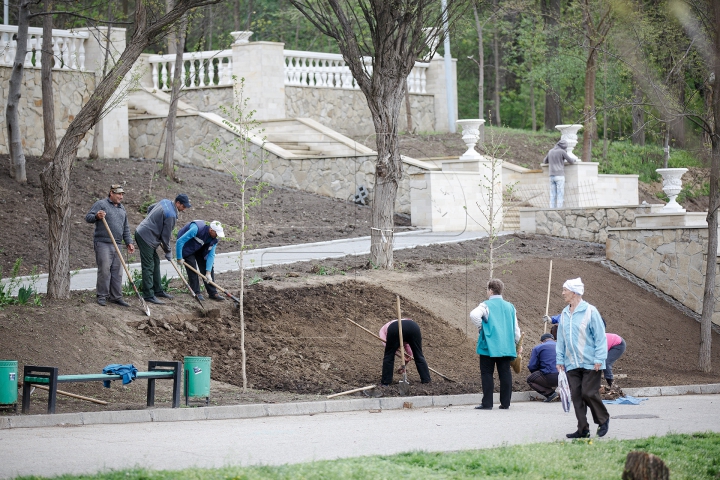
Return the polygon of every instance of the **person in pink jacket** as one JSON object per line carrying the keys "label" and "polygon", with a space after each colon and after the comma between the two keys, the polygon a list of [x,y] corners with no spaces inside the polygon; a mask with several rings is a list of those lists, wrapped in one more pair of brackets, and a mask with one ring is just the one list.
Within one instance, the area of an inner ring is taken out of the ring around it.
{"label": "person in pink jacket", "polygon": [[606,367],[604,370],[604,377],[609,387],[611,387],[613,383],[614,379],[612,368],[614,363],[622,356],[626,349],[626,344],[623,338],[616,334],[610,333],[606,333],[606,336],[608,348],[608,353],[606,361]]}

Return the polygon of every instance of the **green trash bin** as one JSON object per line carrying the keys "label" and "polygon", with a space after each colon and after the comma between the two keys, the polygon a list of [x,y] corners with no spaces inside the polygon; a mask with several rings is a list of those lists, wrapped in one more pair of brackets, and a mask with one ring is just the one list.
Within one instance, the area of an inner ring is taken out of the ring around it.
{"label": "green trash bin", "polygon": [[18,397],[18,362],[10,360],[0,360],[0,405],[16,405]]}
{"label": "green trash bin", "polygon": [[185,356],[184,361],[185,393],[186,406],[188,405],[190,397],[204,397],[206,405],[209,405],[211,362],[211,357],[205,357]]}

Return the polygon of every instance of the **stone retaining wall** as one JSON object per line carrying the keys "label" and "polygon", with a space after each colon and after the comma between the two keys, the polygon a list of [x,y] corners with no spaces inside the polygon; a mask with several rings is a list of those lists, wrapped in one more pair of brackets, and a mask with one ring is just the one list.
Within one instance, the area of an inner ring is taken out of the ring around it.
{"label": "stone retaining wall", "polygon": [[[273,185],[289,187],[344,200],[349,200],[355,195],[357,186],[363,185],[370,190],[371,195],[374,184],[375,156],[338,157],[295,159],[283,159],[255,145],[251,145],[249,155],[251,168],[257,168],[261,157],[264,163],[256,176]],[[179,164],[190,165],[224,171],[224,166],[210,154],[204,151],[218,136],[226,146],[236,138],[234,134],[199,116],[179,116],[176,121],[177,129],[176,138],[175,159]],[[164,142],[163,127],[164,118],[131,119],[129,132],[130,156],[151,159],[162,157],[160,145]],[[410,214],[410,198],[409,175],[422,171],[417,167],[405,165],[405,173],[399,187],[395,208],[396,212]]]}
{"label": "stone retaining wall", "polygon": [[[58,142],[64,135],[68,127],[82,107],[89,99],[95,88],[95,73],[72,71],[52,70],[55,111],[56,135]],[[20,131],[25,155],[40,156],[44,150],[44,135],[42,113],[41,69],[25,68],[23,72],[23,81],[19,106]],[[0,119],[0,154],[8,154],[7,126],[4,112],[7,101],[9,86],[9,81],[12,71],[11,67],[0,67],[0,96],[3,106],[3,114]],[[78,157],[87,157],[91,148],[93,135],[92,129],[81,142],[77,153]]]}
{"label": "stone retaining wall", "polygon": [[201,112],[209,112],[217,114],[227,119],[227,117],[220,107],[224,107],[227,109],[231,109],[234,100],[233,95],[233,86],[227,86],[225,87],[220,87],[197,89],[188,89],[182,91],[181,100],[195,107]]}
{"label": "stone retaining wall", "polygon": [[542,209],[520,208],[520,229],[529,232],[598,243],[606,243],[608,228],[625,227],[630,227],[634,225],[636,214],[650,213],[651,205],[643,206],[601,207],[566,209]]}
{"label": "stone retaining wall", "polygon": [[[353,137],[364,135],[375,135],[375,129],[367,102],[363,93],[358,90],[302,87],[295,87],[285,86],[286,114],[287,118],[310,118],[345,135]],[[434,95],[410,94],[410,101],[414,131],[423,132],[436,131],[435,118]],[[399,130],[407,130],[407,124],[404,106],[400,113],[399,122]]]}
{"label": "stone retaining wall", "polygon": [[[666,227],[654,229],[620,228],[609,229],[606,244],[606,258],[610,260],[674,298],[697,313],[701,313],[706,267],[706,255],[708,244],[708,229],[704,227],[691,227],[679,228]],[[716,302],[713,317],[713,323],[720,324],[720,304]],[[720,298],[720,284],[715,291],[716,298]],[[720,274],[720,270],[716,265],[716,274]]]}

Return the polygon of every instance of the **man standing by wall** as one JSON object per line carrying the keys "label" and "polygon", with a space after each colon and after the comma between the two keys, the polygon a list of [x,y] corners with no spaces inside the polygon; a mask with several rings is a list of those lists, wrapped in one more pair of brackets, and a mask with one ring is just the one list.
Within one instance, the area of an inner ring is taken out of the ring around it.
{"label": "man standing by wall", "polygon": [[[112,302],[125,307],[130,306],[122,298],[122,264],[111,242],[120,244],[123,240],[130,254],[134,253],[135,249],[130,232],[126,211],[122,203],[124,196],[124,190],[120,184],[112,184],[107,198],[95,202],[85,217],[86,222],[95,223],[94,242],[94,247],[98,269],[96,286],[97,302],[100,306],[105,306],[108,299]],[[110,238],[102,221],[104,217],[114,238]]]}
{"label": "man standing by wall", "polygon": [[[177,234],[178,238],[176,245],[176,257],[179,264],[186,263],[201,272],[205,272],[205,276],[209,281],[213,281],[214,275],[214,261],[216,248],[219,238],[224,238],[224,232],[220,222],[214,221],[209,224],[201,220],[195,220],[185,225]],[[195,272],[186,267],[189,285],[199,300],[205,300],[200,293],[199,278]],[[217,289],[206,281],[203,282],[210,299],[223,302],[223,297],[218,294]]]}
{"label": "man standing by wall", "polygon": [[520,339],[521,334],[517,320],[516,309],[511,303],[504,300],[502,296],[504,285],[499,279],[491,279],[487,285],[488,300],[479,304],[470,314],[470,319],[479,328],[479,335],[477,345],[477,351],[479,357],[483,395],[481,403],[476,409],[489,410],[493,409],[493,399],[494,383],[493,376],[496,365],[500,382],[500,409],[509,409],[512,392],[511,362],[521,351],[516,351],[516,344]]}
{"label": "man standing by wall", "polygon": [[577,431],[566,435],[569,438],[586,438],[590,437],[589,426],[586,416],[588,407],[590,408],[594,422],[599,425],[596,433],[600,437],[606,435],[609,429],[609,415],[600,395],[599,390],[608,350],[604,324],[597,309],[582,299],[584,285],[580,278],[565,281],[562,293],[563,299],[568,305],[563,309],[559,323],[556,352],[557,369],[566,371],[578,426]]}
{"label": "man standing by wall", "polygon": [[564,203],[564,187],[565,183],[564,168],[564,161],[567,160],[569,164],[574,164],[575,160],[567,152],[567,142],[561,139],[547,154],[543,161],[544,164],[549,164],[550,192],[550,208],[562,208]]}
{"label": "man standing by wall", "polygon": [[174,202],[164,199],[148,207],[148,213],[146,217],[138,226],[135,232],[135,239],[140,251],[142,275],[143,294],[146,301],[155,304],[165,304],[156,297],[172,299],[172,296],[163,291],[161,282],[160,267],[160,260],[156,250],[158,246],[162,247],[168,261],[172,260],[170,245],[171,234],[175,226],[178,214],[191,206],[189,198],[186,194],[179,194]]}

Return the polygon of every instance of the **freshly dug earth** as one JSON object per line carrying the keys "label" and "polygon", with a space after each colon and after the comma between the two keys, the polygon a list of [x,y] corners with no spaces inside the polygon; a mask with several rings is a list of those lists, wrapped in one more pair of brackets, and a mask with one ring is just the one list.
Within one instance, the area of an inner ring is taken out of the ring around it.
{"label": "freshly dug earth", "polygon": [[[303,263],[267,268],[261,275],[266,279],[246,289],[245,317],[249,391],[242,393],[239,317],[231,302],[205,304],[209,311],[204,314],[187,294],[176,290],[176,299],[163,306],[152,306],[152,326],[133,298],[127,298],[133,307],[97,306],[92,292],[75,292],[68,301],[43,299],[43,307],[8,307],[0,312],[0,358],[18,359],[20,364],[57,365],[61,374],[100,372],[108,363],[132,363],[144,370],[148,359],[181,360],[184,355],[212,356],[211,404],[226,404],[315,400],[325,394],[379,382],[383,350],[381,343],[344,320],[349,317],[376,333],[385,322],[395,318],[395,294],[401,295],[403,314],[422,325],[424,351],[431,367],[458,381],[452,384],[432,374],[433,383],[421,386],[413,363],[408,367],[412,394],[479,393],[479,371],[475,349],[476,332],[467,315],[483,298],[488,271],[482,253],[488,242],[475,241],[396,251],[397,270],[388,272],[365,267],[362,258],[351,257],[318,263]],[[554,259],[550,313],[558,313],[563,306],[559,293],[564,279],[581,276],[586,284],[586,299],[598,307],[608,323],[608,330],[625,337],[629,349],[616,364],[614,372],[628,376],[618,381],[620,388],[719,382],[720,356],[717,334],[713,333],[713,374],[697,372],[699,324],[659,298],[601,266],[602,246],[544,236],[506,236],[505,257],[494,273],[505,282],[505,298],[516,305],[522,330],[526,333],[522,374],[512,376],[514,391],[526,390],[527,363],[530,350],[539,340],[545,306],[549,260]],[[62,385],[65,390],[110,401],[108,408],[59,396],[57,412],[143,408],[146,382],[138,381],[124,387],[115,382],[110,390],[91,383]],[[158,406],[169,406],[169,382],[158,382]],[[219,275],[218,282],[237,293],[238,273]],[[43,413],[46,393],[33,393],[33,413]],[[258,274],[249,270],[248,278]]]}

